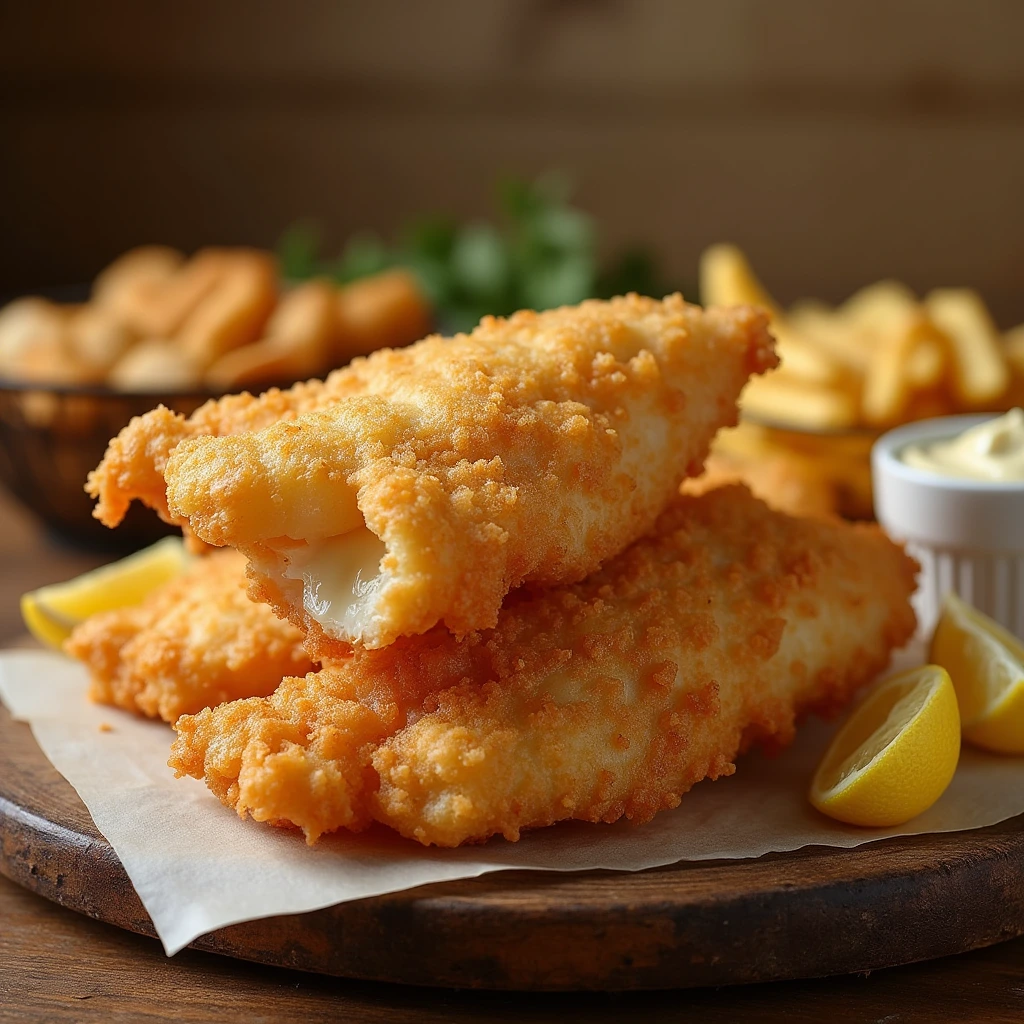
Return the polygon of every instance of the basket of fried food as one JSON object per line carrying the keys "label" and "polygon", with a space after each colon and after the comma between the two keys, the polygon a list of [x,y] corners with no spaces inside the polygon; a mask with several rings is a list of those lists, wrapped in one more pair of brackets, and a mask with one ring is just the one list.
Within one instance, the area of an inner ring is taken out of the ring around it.
{"label": "basket of fried food", "polygon": [[1004,411],[1024,401],[1024,325],[1000,332],[980,295],[969,288],[936,288],[922,299],[898,281],[885,280],[866,286],[837,307],[806,299],[784,310],[762,286],[741,249],[723,244],[708,248],[701,260],[701,294],[704,305],[758,304],[769,311],[781,367],[752,381],[743,392],[741,425],[719,435],[705,478],[691,485],[698,490],[732,479],[745,481],[756,493],[780,509],[799,514],[838,514],[848,518],[871,518],[872,506],[869,453],[877,435],[904,422],[961,412]]}
{"label": "basket of fried food", "polygon": [[[52,528],[71,539],[109,547],[112,536],[91,517],[91,503],[82,489],[84,477],[102,456],[108,440],[133,418],[160,404],[188,416],[210,398],[237,391],[260,392],[324,374],[376,349],[405,346],[430,332],[433,312],[414,276],[396,268],[340,286],[325,277],[292,284],[281,279],[273,254],[256,249],[206,248],[189,257],[166,246],[145,246],[122,255],[96,278],[86,303],[58,303],[42,297],[20,297],[0,310],[0,482]],[[133,514],[116,546],[127,550],[153,540],[167,529],[151,516]]]}

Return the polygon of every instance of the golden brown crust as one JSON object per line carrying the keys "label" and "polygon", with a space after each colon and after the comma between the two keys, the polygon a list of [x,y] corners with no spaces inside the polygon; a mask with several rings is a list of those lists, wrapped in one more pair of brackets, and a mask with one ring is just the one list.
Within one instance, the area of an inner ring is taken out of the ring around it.
{"label": "golden brown crust", "polygon": [[201,560],[180,577],[158,589],[140,605],[94,615],[75,629],[65,646],[68,653],[84,662],[91,672],[91,699],[173,722],[181,715],[244,697],[270,694],[284,677],[309,671],[314,665],[302,646],[302,634],[290,624],[277,618],[268,607],[252,602],[245,593],[244,558],[234,551],[219,551]]}
{"label": "golden brown crust", "polygon": [[793,518],[771,511],[742,487],[724,487],[700,497],[680,497],[661,517],[655,530],[580,584],[510,595],[495,628],[458,641],[441,628],[376,651],[363,650],[302,679],[288,679],[271,697],[240,702],[181,719],[170,763],[179,773],[202,777],[226,804],[259,820],[296,824],[312,842],[323,832],[381,821],[422,843],[451,846],[569,819],[646,821],[701,780],[732,772],[734,756],[755,741],[781,746],[791,740],[798,715],[811,709],[832,713],[881,669],[913,632],[914,562],[876,528]]}
{"label": "golden brown crust", "polygon": [[[737,396],[750,375],[776,363],[764,314],[751,308],[703,311],[675,296],[660,301],[631,296],[541,313],[521,312],[506,320],[486,317],[471,336],[429,338],[408,349],[378,352],[345,370],[354,393],[325,407],[249,433],[184,440],[168,457],[165,473],[169,510],[209,544],[235,546],[250,557],[257,595],[308,632],[314,650],[338,657],[352,641],[375,648],[443,622],[458,635],[494,625],[504,594],[521,583],[554,584],[579,580],[650,527],[685,475],[698,473],[717,428],[735,421]],[[350,507],[357,492],[359,513],[388,549],[382,564],[385,580],[366,619],[355,631],[327,630],[303,607],[302,585],[283,582],[282,540],[317,542],[352,530]]]}
{"label": "golden brown crust", "polygon": [[821,474],[808,471],[804,464],[780,454],[747,458],[723,451],[712,451],[705,463],[703,475],[685,481],[682,488],[684,493],[699,495],[715,488],[731,484],[742,483],[772,508],[792,515],[821,517],[835,515],[837,502],[835,486]]}

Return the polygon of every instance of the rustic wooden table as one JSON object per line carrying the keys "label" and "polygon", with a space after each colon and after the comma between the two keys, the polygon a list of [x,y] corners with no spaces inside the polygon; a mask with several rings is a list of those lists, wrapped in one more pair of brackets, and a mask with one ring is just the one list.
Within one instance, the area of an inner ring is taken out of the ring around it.
{"label": "rustic wooden table", "polygon": [[[694,1021],[843,1022],[1019,1022],[1024,1020],[1024,938],[953,958],[857,976],[729,989],[614,995],[530,995],[442,991],[346,981],[269,968],[188,950],[169,960],[156,942],[85,918],[29,893],[0,876],[0,1022],[206,1022],[299,1020],[306,1024],[330,1020],[395,1022],[474,1021],[593,1021],[635,1019]],[[0,645],[14,643],[23,632],[16,602],[21,591],[84,571],[103,559],[63,546],[48,537],[0,493]]]}

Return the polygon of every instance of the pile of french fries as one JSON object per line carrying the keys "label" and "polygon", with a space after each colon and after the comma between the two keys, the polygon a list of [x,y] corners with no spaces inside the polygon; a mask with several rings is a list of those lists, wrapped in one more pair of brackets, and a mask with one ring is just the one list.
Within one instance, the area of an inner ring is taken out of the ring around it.
{"label": "pile of french fries", "polygon": [[229,391],[290,382],[323,374],[377,348],[406,345],[428,333],[431,325],[431,309],[411,273],[395,269],[339,287],[325,278],[289,286],[280,280],[275,259],[270,253],[253,249],[207,248],[190,257],[164,246],[146,246],[126,252],[96,278],[87,304],[58,304],[36,296],[17,300],[0,310],[0,375],[14,381],[37,385],[104,386],[127,392]]}
{"label": "pile of french fries", "polygon": [[836,308],[808,299],[784,311],[759,283],[742,251],[732,245],[716,245],[704,252],[701,263],[701,295],[705,305],[753,303],[769,310],[781,360],[780,368],[751,382],[742,396],[744,413],[760,422],[810,431],[880,430],[917,419],[963,412],[1004,410],[1019,400],[1024,388],[1024,324],[1004,334],[999,331],[979,294],[970,289],[936,289],[920,301],[908,287],[896,281],[882,281],[864,288]]}
{"label": "pile of french fries", "polygon": [[739,428],[722,432],[715,444],[705,478],[694,485],[697,490],[731,480],[742,480],[767,502],[794,514],[839,514],[856,519],[872,516],[870,451],[874,438],[884,429],[917,419],[973,411],[1001,411],[1024,402],[1024,325],[1001,334],[979,295],[970,289],[937,289],[920,300],[901,282],[882,281],[862,289],[837,308],[806,299],[785,311],[761,285],[742,251],[731,245],[715,245],[702,254],[701,297],[706,305],[753,303],[769,311],[781,361],[780,368],[751,381],[740,398],[743,414]]}

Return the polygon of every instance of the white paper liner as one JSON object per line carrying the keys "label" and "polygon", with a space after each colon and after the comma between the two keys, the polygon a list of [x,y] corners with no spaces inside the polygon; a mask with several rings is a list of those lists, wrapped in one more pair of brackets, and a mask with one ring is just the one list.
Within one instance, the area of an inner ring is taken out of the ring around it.
{"label": "white paper liner", "polygon": [[[796,744],[774,759],[755,753],[741,759],[736,776],[697,785],[674,811],[663,812],[645,826],[567,823],[525,834],[517,844],[496,837],[486,844],[451,850],[425,849],[380,827],[360,835],[334,834],[308,848],[300,834],[240,819],[195,779],[176,780],[166,762],[173,735],[169,727],[87,701],[85,668],[59,655],[34,651],[0,653],[0,696],[15,718],[28,722],[44,754],[75,789],[123,864],[169,955],[206,932],[240,921],[309,911],[342,902],[505,869],[569,871],[601,868],[634,871],[681,861],[746,858],[813,845],[852,847],[890,836],[971,829],[993,824],[1024,812],[1024,758],[998,757],[965,746],[954,781],[940,800],[925,814],[899,828],[865,829],[844,826],[817,813],[807,802],[805,790],[836,725],[812,721],[799,730]],[[903,652],[901,666],[921,662],[920,649]]]}

